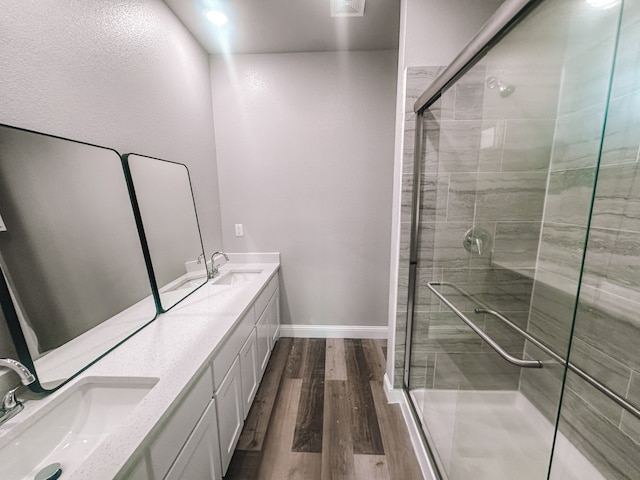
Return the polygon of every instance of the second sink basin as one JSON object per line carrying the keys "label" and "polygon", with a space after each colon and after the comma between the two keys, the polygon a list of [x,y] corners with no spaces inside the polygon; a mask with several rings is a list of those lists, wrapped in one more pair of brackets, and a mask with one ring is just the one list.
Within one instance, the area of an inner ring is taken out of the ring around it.
{"label": "second sink basin", "polygon": [[[27,426],[15,435],[11,435],[11,440],[0,439],[0,465],[3,480],[12,480],[33,479],[43,468],[58,462],[62,468],[63,478],[76,469],[104,439],[121,425],[130,411],[138,404],[157,382],[154,378],[117,379],[96,377],[90,377],[69,388],[67,392],[45,407],[26,422]],[[21,412],[15,418],[19,419],[25,412]]]}
{"label": "second sink basin", "polygon": [[218,278],[213,280],[213,285],[238,285],[253,282],[262,271],[260,270],[233,270],[223,274]]}

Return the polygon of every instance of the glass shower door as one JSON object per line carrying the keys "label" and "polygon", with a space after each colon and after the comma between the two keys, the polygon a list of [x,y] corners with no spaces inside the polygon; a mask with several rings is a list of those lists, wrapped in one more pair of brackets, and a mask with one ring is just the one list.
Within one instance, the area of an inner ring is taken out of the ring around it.
{"label": "glass shower door", "polygon": [[[619,6],[599,10],[583,0],[544,1],[423,112],[422,125],[418,228],[412,250],[416,268],[409,311],[413,313],[408,388],[442,478],[453,480],[483,479],[536,480],[547,478],[565,372],[595,180],[619,19]],[[598,478],[583,475],[592,465],[575,447],[564,479]]]}
{"label": "glass shower door", "polygon": [[623,11],[601,152],[596,189],[584,262],[569,361],[607,388],[614,395],[605,395],[586,380],[572,371],[567,374],[558,424],[559,438],[555,446],[550,479],[563,480],[571,466],[564,460],[570,456],[572,448],[577,447],[606,479],[640,479],[640,324],[638,317],[640,310],[640,166],[638,154],[640,150],[640,58],[637,53],[640,40],[640,1],[624,1]]}

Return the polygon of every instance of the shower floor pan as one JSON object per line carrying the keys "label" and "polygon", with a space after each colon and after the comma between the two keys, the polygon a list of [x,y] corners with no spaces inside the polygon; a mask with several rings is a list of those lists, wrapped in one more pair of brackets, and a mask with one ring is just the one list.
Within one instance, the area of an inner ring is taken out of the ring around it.
{"label": "shower floor pan", "polygon": [[[423,424],[427,425],[429,437],[435,445],[438,457],[444,467],[449,480],[545,480],[547,476],[554,431],[553,425],[519,392],[432,390],[412,390],[410,394]],[[607,480],[562,434],[558,432],[551,479],[564,480]]]}

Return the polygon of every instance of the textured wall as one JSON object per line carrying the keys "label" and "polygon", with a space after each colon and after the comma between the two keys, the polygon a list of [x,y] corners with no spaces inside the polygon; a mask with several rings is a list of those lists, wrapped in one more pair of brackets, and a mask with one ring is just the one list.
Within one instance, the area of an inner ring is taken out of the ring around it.
{"label": "textured wall", "polygon": [[[225,250],[233,252],[256,251],[279,251],[282,255],[282,323],[309,325],[386,325],[393,157],[393,116],[395,89],[396,51],[363,52],[239,55],[226,64],[222,58],[212,57],[211,68]],[[234,237],[235,223],[244,224],[244,237]]]}
{"label": "textured wall", "polygon": [[[162,1],[152,0],[75,2],[71,0],[57,1],[16,1],[0,0],[0,66],[0,123],[12,125],[111,147],[123,153],[132,151],[186,163],[191,169],[205,245],[209,252],[219,249],[222,245],[208,62],[209,58]],[[16,354],[2,346],[0,356]],[[1,338],[6,339],[8,335],[2,322]]]}
{"label": "textured wall", "polygon": [[121,153],[134,152],[187,163],[193,175],[206,249],[213,252],[221,246],[216,168],[207,55],[162,1],[152,0],[75,2],[71,1],[20,1],[0,0],[0,62],[2,69],[0,80],[0,123],[31,129],[113,148]]}

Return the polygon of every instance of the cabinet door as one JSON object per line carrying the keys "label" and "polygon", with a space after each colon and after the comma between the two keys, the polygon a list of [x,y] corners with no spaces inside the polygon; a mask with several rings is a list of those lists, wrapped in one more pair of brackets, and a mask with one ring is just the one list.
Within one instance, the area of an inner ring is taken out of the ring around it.
{"label": "cabinet door", "polygon": [[161,479],[165,477],[171,466],[211,401],[213,390],[211,368],[206,368],[195,383],[181,399],[152,441],[149,448],[149,464],[151,477],[155,479]]}
{"label": "cabinet door", "polygon": [[215,404],[215,400],[212,401],[196,426],[164,480],[196,479],[201,480],[220,480],[222,475]]}
{"label": "cabinet door", "polygon": [[223,476],[225,474],[241,432],[243,424],[243,416],[241,374],[239,358],[236,359],[225,377],[222,381],[215,395],[218,423],[218,427],[220,447],[220,453]]}
{"label": "cabinet door", "polygon": [[259,369],[257,351],[256,332],[254,328],[248,338],[241,350],[239,355],[241,372],[243,409],[244,414],[243,418],[246,419],[250,408],[258,388],[259,380]]}
{"label": "cabinet door", "polygon": [[124,473],[119,473],[116,477],[117,479],[130,480],[149,480],[153,478],[150,473],[147,464],[146,458],[144,455],[140,458],[139,458],[133,467]]}
{"label": "cabinet door", "polygon": [[270,348],[273,349],[277,340],[279,336],[280,323],[279,312],[279,290],[276,291],[271,299],[268,309],[270,310]]}
{"label": "cabinet door", "polygon": [[271,315],[271,310],[267,307],[256,324],[257,342],[257,349],[259,369],[259,378],[261,379],[265,371],[269,358],[271,349],[270,341],[271,343],[271,323],[270,319]]}

